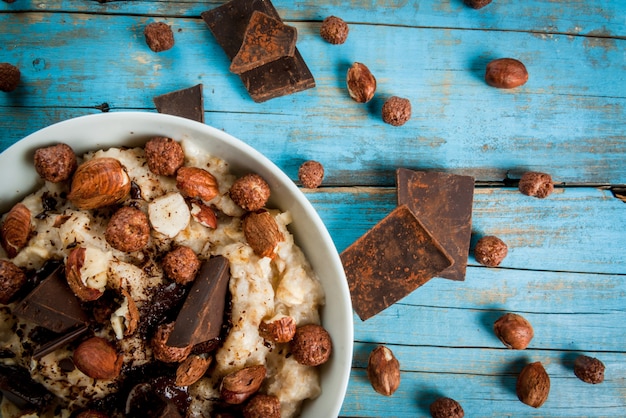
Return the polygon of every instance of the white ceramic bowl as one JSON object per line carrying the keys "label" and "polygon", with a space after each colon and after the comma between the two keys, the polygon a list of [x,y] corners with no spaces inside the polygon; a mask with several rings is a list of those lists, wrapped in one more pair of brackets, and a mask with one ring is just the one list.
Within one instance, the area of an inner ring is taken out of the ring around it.
{"label": "white ceramic bowl", "polygon": [[336,417],[339,413],[346,391],[351,367],[353,340],[353,318],[349,292],[341,261],[330,235],[311,204],[290,178],[268,159],[248,145],[224,132],[197,122],[163,114],[135,112],[115,112],[85,116],[57,123],[32,134],[11,146],[0,155],[0,169],[4,178],[0,185],[0,214],[8,211],[12,205],[37,188],[40,180],[33,166],[33,153],[36,148],[64,141],[79,155],[87,151],[118,146],[141,146],[151,137],[156,135],[170,137],[178,140],[191,139],[208,152],[228,161],[233,173],[256,172],[266,179],[270,185],[272,192],[268,206],[290,211],[294,221],[289,227],[298,244],[303,250],[321,281],[326,293],[326,303],[322,310],[322,322],[332,337],[334,351],[329,362],[322,366],[322,394],[316,399],[305,404],[302,417]]}

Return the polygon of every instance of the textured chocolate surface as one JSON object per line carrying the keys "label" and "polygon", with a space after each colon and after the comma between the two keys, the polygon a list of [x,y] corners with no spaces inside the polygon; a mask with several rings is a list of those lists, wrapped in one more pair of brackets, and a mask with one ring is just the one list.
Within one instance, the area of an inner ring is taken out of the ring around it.
{"label": "textured chocolate surface", "polygon": [[182,117],[204,123],[203,85],[199,84],[192,87],[182,89],[154,97],[153,100],[158,112]]}
{"label": "textured chocolate surface", "polygon": [[[287,56],[240,74],[242,82],[255,102],[262,102],[274,98],[298,92],[307,89],[315,87],[315,80],[296,47],[293,56]],[[247,26],[254,11],[259,11],[275,19],[282,21],[275,8],[269,0],[233,0],[225,4],[209,11],[200,14],[231,62],[238,53],[241,47]]]}
{"label": "textured chocolate surface", "polygon": [[281,58],[294,55],[297,36],[297,32],[295,28],[284,24],[281,20],[273,18],[262,12],[254,11],[246,29],[241,47],[235,57],[233,57],[230,68],[231,72],[237,74],[241,74],[245,72],[277,60]]}
{"label": "textured chocolate surface", "polygon": [[406,205],[432,234],[454,260],[454,264],[439,274],[440,277],[461,281],[465,279],[471,236],[471,222],[474,188],[474,177],[444,173],[415,171],[401,168],[396,171],[398,205]]}
{"label": "textured chocolate surface", "polygon": [[403,205],[398,207],[345,250],[340,255],[346,273],[354,309],[361,319],[365,320],[377,314],[409,294],[445,269],[452,265],[452,259],[412,213],[407,206]]}
{"label": "textured chocolate surface", "polygon": [[14,311],[15,315],[31,321],[36,324],[58,333],[64,333],[71,329],[87,323],[88,318],[80,306],[80,302],[71,290],[67,282],[63,273],[63,266],[60,265],[18,304]]}
{"label": "textured chocolate surface", "polygon": [[223,320],[230,275],[229,262],[224,256],[215,256],[204,262],[178,315],[173,329],[167,342],[168,347],[184,347],[197,344],[219,337]]}

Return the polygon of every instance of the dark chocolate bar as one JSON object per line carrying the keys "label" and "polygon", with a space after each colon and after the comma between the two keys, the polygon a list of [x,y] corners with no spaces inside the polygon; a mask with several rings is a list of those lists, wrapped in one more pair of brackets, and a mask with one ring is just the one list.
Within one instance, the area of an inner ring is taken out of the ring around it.
{"label": "dark chocolate bar", "polygon": [[156,107],[158,112],[182,117],[204,123],[203,87],[202,83],[198,85],[164,94],[153,98]]}
{"label": "dark chocolate bar", "polygon": [[474,187],[474,177],[435,172],[420,172],[401,168],[396,171],[398,205],[407,205],[414,214],[433,235],[453,259],[454,264],[439,274],[440,277],[461,281],[465,279],[471,236],[471,221]]}
{"label": "dark chocolate bar", "polygon": [[204,262],[201,267],[189,293],[176,319],[175,324],[166,344],[172,347],[185,347],[197,344],[219,337],[223,320],[230,275],[229,262],[224,256],[215,256]]}
{"label": "dark chocolate bar", "polygon": [[86,324],[88,320],[87,316],[80,306],[80,301],[71,290],[67,282],[63,273],[63,265],[60,265],[19,303],[14,310],[16,316],[29,320],[54,332],[59,333],[64,333],[73,328]]}
{"label": "dark chocolate bar", "polygon": [[73,341],[80,336],[88,331],[90,329],[85,325],[80,325],[79,327],[67,333],[62,335],[47,343],[37,348],[33,351],[32,358],[37,360],[54,351],[57,349],[62,347]]}
{"label": "dark chocolate bar", "polygon": [[32,379],[28,370],[20,366],[10,365],[0,365],[0,390],[5,397],[19,408],[24,409],[34,408],[39,411],[49,404],[55,397],[52,393],[47,390],[44,386],[36,382]]}
{"label": "dark chocolate bar", "polygon": [[[315,81],[310,71],[296,47],[293,55],[284,57],[242,73],[240,77],[244,85],[255,102],[262,102],[274,98],[298,92],[307,89],[315,87]],[[277,20],[282,21],[275,8],[269,0],[233,0],[225,4],[209,11],[203,12],[201,16],[226,54],[228,59],[232,61],[239,51],[243,43],[244,35],[254,11],[259,11]]]}
{"label": "dark chocolate bar", "polygon": [[412,213],[407,206],[403,205],[398,207],[340,254],[348,282],[354,309],[362,320],[372,317],[406,296],[451,265],[453,261],[437,241]]}
{"label": "dark chocolate bar", "polygon": [[247,27],[241,47],[237,54],[232,60],[230,68],[231,72],[237,74],[241,74],[245,72],[277,60],[284,57],[294,55],[297,36],[297,32],[295,28],[286,25],[278,19],[275,19],[259,11],[254,11]]}

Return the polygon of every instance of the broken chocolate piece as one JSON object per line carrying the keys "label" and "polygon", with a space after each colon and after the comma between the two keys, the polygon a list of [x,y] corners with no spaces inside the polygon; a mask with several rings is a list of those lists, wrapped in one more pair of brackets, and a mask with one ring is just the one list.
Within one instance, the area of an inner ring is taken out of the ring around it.
{"label": "broken chocolate piece", "polygon": [[452,259],[412,213],[407,206],[403,205],[398,207],[340,254],[348,282],[354,309],[361,319],[365,320],[377,314],[409,294],[452,264]]}
{"label": "broken chocolate piece", "polygon": [[34,408],[40,411],[54,399],[54,395],[43,386],[32,379],[28,370],[19,366],[0,365],[0,390],[5,397],[19,408],[24,409]]}
{"label": "broken chocolate piece", "polygon": [[[240,74],[242,82],[255,102],[262,102],[274,98],[298,92],[307,89],[315,87],[315,81],[310,71],[296,47],[293,56],[287,56]],[[228,57],[231,61],[237,54],[243,43],[244,34],[254,11],[259,11],[275,19],[282,21],[275,8],[269,0],[231,0],[230,2],[209,11],[203,12],[201,16]]]}
{"label": "broken chocolate piece", "polygon": [[167,342],[168,347],[185,347],[198,344],[218,337],[220,334],[226,302],[230,272],[228,260],[222,256],[215,256],[204,262],[178,315],[173,329]]}
{"label": "broken chocolate piece", "polygon": [[27,320],[29,320],[56,333],[64,333],[73,328],[86,324],[88,320],[87,316],[80,306],[80,302],[71,290],[63,274],[63,265],[59,265],[56,269],[33,290],[24,299],[14,310],[15,315]]}
{"label": "broken chocolate piece", "polygon": [[88,331],[90,329],[85,325],[80,325],[79,327],[46,343],[34,350],[32,357],[33,359],[37,360],[54,351],[59,348],[64,346],[77,338]]}
{"label": "broken chocolate piece", "polygon": [[273,18],[264,13],[258,11],[254,11],[247,27],[241,47],[236,55],[232,60],[230,68],[231,72],[236,74],[240,74],[274,61],[283,57],[294,55],[297,36],[297,32],[294,27],[288,26],[278,19]]}
{"label": "broken chocolate piece", "polygon": [[471,235],[471,219],[474,189],[474,177],[434,172],[420,172],[401,168],[396,171],[398,205],[406,205],[431,233],[454,260],[454,264],[439,274],[440,277],[461,281],[465,278]]}
{"label": "broken chocolate piece", "polygon": [[156,107],[158,112],[171,115],[178,116],[204,123],[203,87],[202,83],[198,85],[164,94],[153,98]]}

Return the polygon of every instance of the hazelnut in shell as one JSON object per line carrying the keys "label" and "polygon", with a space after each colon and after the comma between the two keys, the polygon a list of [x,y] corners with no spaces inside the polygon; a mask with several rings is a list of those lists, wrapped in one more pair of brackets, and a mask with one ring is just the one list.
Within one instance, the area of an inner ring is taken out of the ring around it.
{"label": "hazelnut in shell", "polygon": [[534,362],[525,366],[518,377],[516,385],[516,392],[519,400],[525,404],[535,408],[539,408],[544,404],[548,397],[550,389],[550,378],[541,362]]}
{"label": "hazelnut in shell", "polygon": [[496,335],[505,346],[512,349],[523,350],[528,346],[534,335],[534,331],[532,326],[529,321],[519,314],[511,313],[506,313],[494,322],[494,331]]}
{"label": "hazelnut in shell", "polygon": [[605,365],[599,359],[584,355],[580,355],[575,359],[574,366],[574,372],[577,377],[584,382],[591,384],[595,384],[602,383],[604,380]]}

